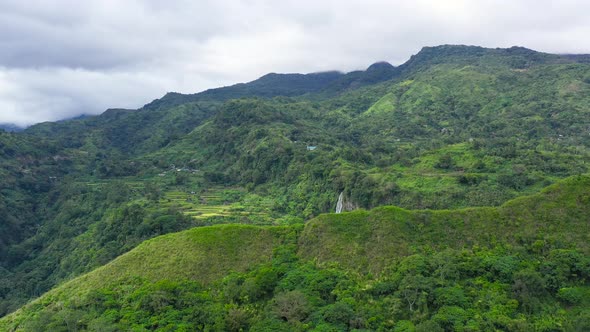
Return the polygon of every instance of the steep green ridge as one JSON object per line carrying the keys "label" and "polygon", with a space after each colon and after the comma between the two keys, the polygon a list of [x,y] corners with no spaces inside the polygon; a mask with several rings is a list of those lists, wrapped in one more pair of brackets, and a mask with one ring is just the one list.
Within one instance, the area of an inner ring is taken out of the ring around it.
{"label": "steep green ridge", "polygon": [[[590,291],[589,226],[586,218],[590,212],[590,176],[576,176],[557,183],[538,194],[513,200],[497,208],[478,208],[438,211],[413,211],[390,207],[352,213],[323,215],[309,222],[301,232],[300,226],[280,227],[265,227],[230,225],[197,228],[152,239],[103,267],[60,286],[0,321],[0,329],[35,331],[43,320],[51,326],[85,330],[98,326],[120,329],[171,328],[174,320],[186,328],[221,330],[237,328],[232,324],[263,331],[265,324],[274,324],[281,329],[306,331],[319,327],[349,330],[354,328],[386,329],[408,325],[453,330],[457,328],[524,330],[531,328],[548,331],[556,326],[576,328],[588,327],[587,315],[580,315],[590,304],[582,298]],[[136,311],[147,310],[159,317],[155,322],[141,316],[126,317],[106,309],[117,308],[119,301],[132,301],[123,292],[136,294],[137,305],[150,300],[150,292],[163,293],[160,305],[146,303],[148,309],[137,307]],[[200,300],[223,320],[187,315],[184,309],[196,310]],[[183,286],[202,297],[195,304],[174,298],[184,297]],[[487,300],[490,306],[473,305],[492,290],[497,298]],[[302,312],[280,311],[283,301],[294,307],[302,306]],[[391,318],[380,317],[377,311],[391,309]],[[313,306],[323,315],[313,317]],[[183,315],[170,316],[176,310]],[[111,304],[101,303],[110,297]],[[338,312],[346,317],[331,316]],[[236,317],[242,311],[248,315]],[[478,286],[468,284],[477,280]]]}
{"label": "steep green ridge", "polygon": [[192,102],[164,109],[145,111],[140,110],[110,109],[98,116],[62,122],[37,124],[26,129],[23,133],[43,138],[62,148],[77,149],[84,152],[88,160],[82,164],[89,164],[85,172],[97,171],[108,176],[117,176],[134,174],[133,170],[128,170],[124,173],[106,172],[100,169],[101,165],[92,164],[97,160],[123,158],[127,155],[135,155],[159,149],[163,147],[171,141],[177,139],[197,126],[214,113],[218,103],[214,102]]}
{"label": "steep green ridge", "polygon": [[175,280],[191,279],[203,284],[207,284],[224,276],[232,271],[241,272],[246,271],[249,267],[269,261],[272,256],[273,249],[284,241],[287,234],[293,230],[282,227],[260,227],[241,225],[218,225],[220,226],[200,227],[178,233],[174,233],[155,238],[144,242],[134,249],[91,273],[66,284],[69,290],[61,290],[66,292],[98,287],[106,287],[124,282],[130,278],[139,277],[149,282],[153,282],[164,279]]}
{"label": "steep green ridge", "polygon": [[[233,271],[242,273],[254,266],[267,262],[271,259],[274,248],[287,241],[289,233],[296,230],[283,227],[259,227],[240,225],[218,225],[220,226],[202,227],[158,237],[144,242],[133,250],[88,274],[68,282],[28,305],[26,310],[36,310],[69,299],[79,299],[84,301],[92,290],[105,287],[113,287],[128,283],[132,284],[137,281],[146,282],[155,282],[159,280],[173,280],[180,281],[189,279],[205,285],[219,279]],[[13,317],[18,321],[22,321],[19,310],[15,314],[7,316],[7,321]],[[7,325],[0,325],[1,330],[8,330]]]}

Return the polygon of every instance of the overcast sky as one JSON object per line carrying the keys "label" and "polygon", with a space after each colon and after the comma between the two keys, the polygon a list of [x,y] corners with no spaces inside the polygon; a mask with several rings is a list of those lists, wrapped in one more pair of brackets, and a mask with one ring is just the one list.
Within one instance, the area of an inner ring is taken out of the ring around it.
{"label": "overcast sky", "polygon": [[557,53],[590,53],[590,1],[500,0],[419,0],[309,1],[165,0],[84,0],[42,1],[0,0],[0,123],[29,124],[66,118],[82,114],[98,114],[110,107],[138,108],[169,91],[192,93],[215,87],[253,80],[269,72],[310,72],[330,70],[348,71],[365,68],[375,61],[386,60],[397,66],[424,47],[445,44],[462,44],[498,47],[522,46],[541,51]]}

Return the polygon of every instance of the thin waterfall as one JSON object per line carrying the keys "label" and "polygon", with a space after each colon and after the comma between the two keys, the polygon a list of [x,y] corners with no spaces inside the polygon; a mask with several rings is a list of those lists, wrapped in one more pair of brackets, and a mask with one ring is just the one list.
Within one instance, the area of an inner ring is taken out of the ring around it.
{"label": "thin waterfall", "polygon": [[336,207],[336,213],[341,213],[343,208],[343,193],[345,192],[341,192],[338,198],[337,204]]}

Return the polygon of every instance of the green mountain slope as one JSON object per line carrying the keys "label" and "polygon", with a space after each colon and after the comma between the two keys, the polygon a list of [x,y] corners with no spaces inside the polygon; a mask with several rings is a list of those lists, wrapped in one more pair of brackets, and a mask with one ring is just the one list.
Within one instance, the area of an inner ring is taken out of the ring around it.
{"label": "green mountain slope", "polygon": [[[115,329],[138,329],[163,328],[175,320],[186,328],[223,330],[238,323],[260,330],[259,320],[296,330],[306,330],[326,325],[337,329],[343,318],[328,313],[335,309],[334,314],[348,311],[359,320],[345,322],[346,330],[355,324],[371,329],[371,316],[382,328],[412,324],[450,329],[471,327],[475,329],[493,327],[517,330],[546,325],[542,331],[554,324],[579,328],[588,324],[578,316],[590,304],[574,296],[590,292],[589,227],[587,222],[590,194],[590,176],[577,176],[558,183],[538,194],[513,200],[497,208],[479,208],[439,211],[413,211],[390,207],[352,213],[323,215],[309,222],[301,232],[300,226],[282,227],[260,227],[233,225],[198,228],[153,239],[91,273],[66,283],[1,320],[0,325],[4,330],[35,330],[43,321],[46,326],[83,329],[99,326]],[[125,301],[130,301],[124,293],[136,295],[137,311],[147,310],[163,320],[125,316]],[[210,315],[220,315],[219,320],[188,314],[185,309],[197,310],[199,301],[209,308],[217,308]],[[390,307],[392,317],[378,318],[379,305],[398,299],[400,308]],[[282,301],[293,301],[290,306],[308,306],[305,313],[276,311]],[[161,292],[163,304],[140,304],[144,301],[155,301],[148,285],[157,285],[151,291]],[[179,293],[186,286],[202,299],[196,302],[183,302],[188,294]],[[496,299],[487,299],[489,306],[480,306],[481,296],[495,288]],[[240,309],[247,313],[243,320],[234,321]],[[324,314],[317,317],[310,315],[314,307]],[[468,286],[467,280],[477,280],[479,286]],[[543,321],[543,314],[552,317],[553,322]],[[412,277],[423,282],[418,286],[411,282]],[[373,312],[364,312],[364,306],[373,307]],[[442,261],[427,258],[428,253],[437,253],[433,257]],[[415,296],[413,287],[422,287]],[[532,305],[539,311],[530,311]]]}
{"label": "green mountain slope", "polygon": [[[339,192],[344,191],[357,206],[368,208],[384,204],[395,204],[409,208],[443,208],[467,206],[497,205],[524,192],[532,192],[560,177],[586,172],[589,137],[587,130],[590,99],[589,66],[580,64],[541,64],[522,71],[488,62],[494,57],[481,57],[470,61],[470,65],[447,63],[429,66],[400,81],[396,80],[360,89],[320,102],[297,99],[242,99],[224,104],[214,116],[186,136],[156,153],[152,158],[182,165],[190,164],[208,171],[223,181],[253,187],[285,188],[291,184],[306,188],[299,193],[289,189],[273,193],[274,198],[305,207],[285,210],[294,215],[306,209],[305,217],[330,210]],[[308,144],[319,147],[311,153],[305,149]],[[311,189],[316,185],[320,191]]]}
{"label": "green mountain slope", "polygon": [[[590,67],[584,55],[552,55],[521,48],[499,49],[446,45],[425,48],[404,64],[394,67],[386,63],[376,63],[366,70],[348,73],[270,74],[252,82],[190,95],[170,94],[137,110],[111,109],[99,116],[36,125],[20,133],[0,133],[0,171],[3,177],[0,194],[0,315],[6,314],[58,284],[103,265],[152,237],[198,226],[233,223],[280,226],[298,224],[334,209],[341,193],[345,211],[395,205],[405,209],[452,209],[500,205],[511,199],[536,192],[560,179],[588,172],[590,113]],[[426,211],[423,217],[410,217],[417,225],[431,217]],[[501,238],[499,229],[490,228],[491,238]],[[382,262],[369,269],[375,273],[386,262]],[[497,217],[509,224],[508,217],[500,213]],[[377,248],[358,248],[359,252]]]}
{"label": "green mountain slope", "polygon": [[368,211],[353,212],[344,216],[333,214],[323,215],[309,222],[300,239],[300,254],[304,257],[315,260],[319,263],[339,262],[345,269],[378,274],[393,260],[400,256],[404,256],[425,248],[436,251],[440,251],[446,248],[461,249],[477,246],[492,247],[498,244],[527,247],[531,249],[536,245],[564,247],[574,246],[586,254],[590,251],[590,226],[586,220],[589,198],[590,179],[585,176],[577,176],[560,182],[544,190],[538,195],[523,197],[510,201],[497,208],[473,208],[457,210],[406,210],[395,207],[383,207]]}

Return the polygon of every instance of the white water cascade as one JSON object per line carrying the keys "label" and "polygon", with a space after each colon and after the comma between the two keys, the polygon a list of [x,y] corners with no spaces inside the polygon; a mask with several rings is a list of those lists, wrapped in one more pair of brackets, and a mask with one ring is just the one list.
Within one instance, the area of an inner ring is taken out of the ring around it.
{"label": "white water cascade", "polygon": [[341,213],[343,208],[343,192],[341,192],[338,198],[337,204],[336,207],[336,213]]}

